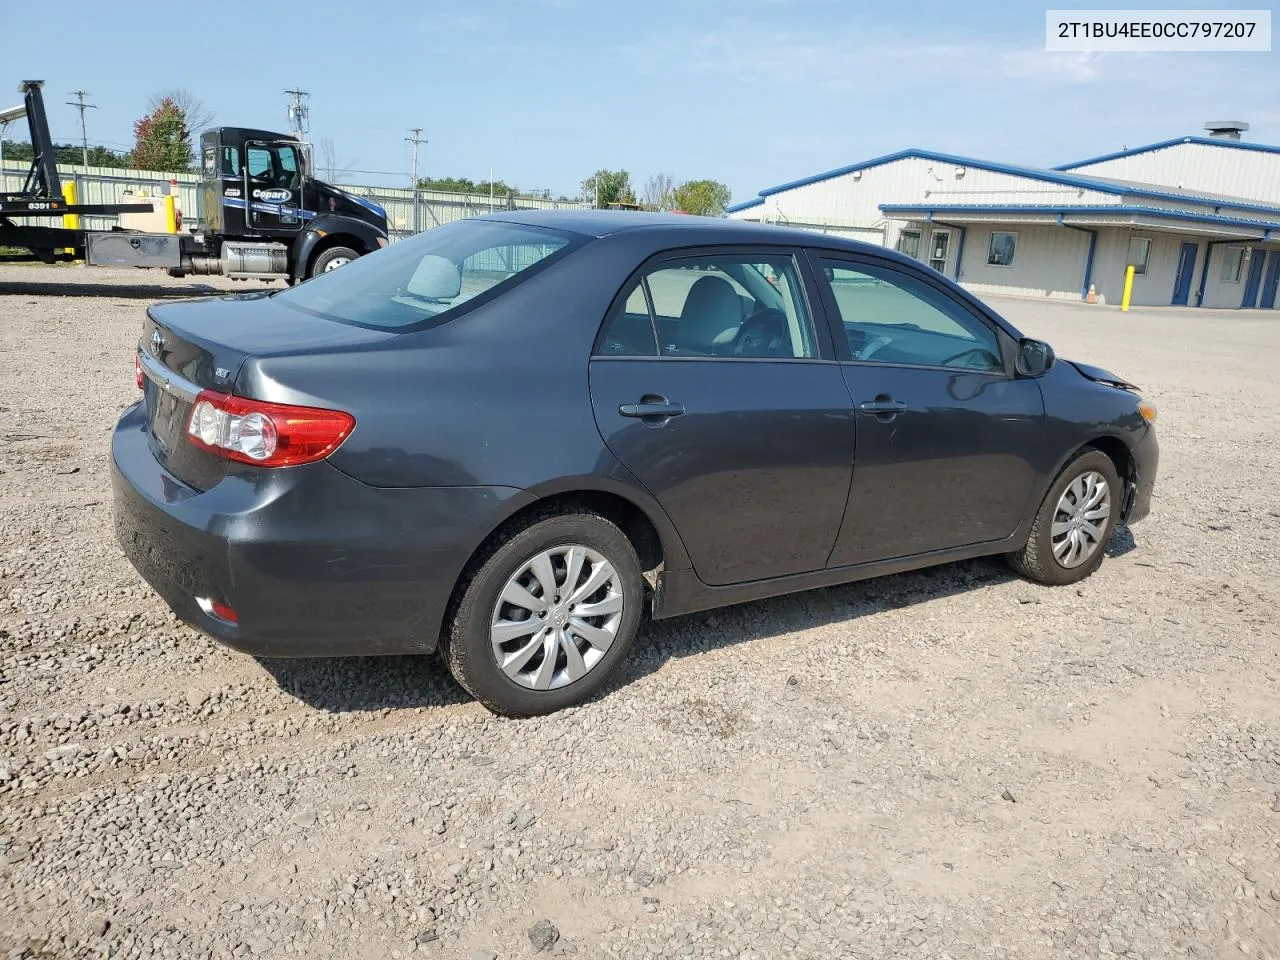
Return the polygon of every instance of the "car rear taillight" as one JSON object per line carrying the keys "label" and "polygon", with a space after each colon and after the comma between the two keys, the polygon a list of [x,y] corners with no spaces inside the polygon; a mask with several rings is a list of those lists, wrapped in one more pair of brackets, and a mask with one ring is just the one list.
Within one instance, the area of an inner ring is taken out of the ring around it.
{"label": "car rear taillight", "polygon": [[144,388],[144,375],[139,356],[135,352],[135,380],[137,388],[141,390]]}
{"label": "car rear taillight", "polygon": [[356,422],[351,415],[341,411],[264,402],[206,390],[196,397],[188,422],[187,437],[192,444],[222,457],[259,466],[276,467],[309,463],[322,459],[334,451],[353,430]]}

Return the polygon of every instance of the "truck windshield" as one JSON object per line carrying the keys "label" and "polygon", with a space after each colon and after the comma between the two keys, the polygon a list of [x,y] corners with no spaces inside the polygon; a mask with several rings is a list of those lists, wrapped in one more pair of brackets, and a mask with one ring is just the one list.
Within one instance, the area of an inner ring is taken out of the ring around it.
{"label": "truck windshield", "polygon": [[496,221],[466,220],[446,225],[403,241],[275,295],[280,302],[332,319],[377,329],[396,330],[442,322],[457,309],[513,288],[529,275],[583,242],[585,238],[549,229]]}

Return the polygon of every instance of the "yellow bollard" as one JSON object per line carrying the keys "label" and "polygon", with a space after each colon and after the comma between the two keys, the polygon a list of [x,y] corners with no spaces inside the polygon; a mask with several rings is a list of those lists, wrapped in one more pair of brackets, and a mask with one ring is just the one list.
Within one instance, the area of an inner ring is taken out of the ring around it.
{"label": "yellow bollard", "polygon": [[[68,206],[75,206],[77,202],[77,194],[75,181],[63,184],[62,190],[63,198]],[[80,229],[80,216],[76,214],[63,214],[63,227],[69,229]],[[75,251],[74,247],[69,247],[64,249],[67,254],[74,255]]]}
{"label": "yellow bollard", "polygon": [[1121,306],[1121,311],[1126,313],[1129,309],[1133,284],[1135,273],[1135,266],[1131,264],[1126,268],[1125,278]]}
{"label": "yellow bollard", "polygon": [[171,194],[164,197],[164,204],[166,223],[166,229],[169,234],[176,234],[178,231],[177,227],[175,199]]}

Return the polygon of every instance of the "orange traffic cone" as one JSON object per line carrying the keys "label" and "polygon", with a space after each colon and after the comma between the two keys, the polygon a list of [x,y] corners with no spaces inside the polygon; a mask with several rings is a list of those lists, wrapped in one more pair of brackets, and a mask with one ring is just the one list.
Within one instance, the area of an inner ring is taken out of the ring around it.
{"label": "orange traffic cone", "polygon": [[1091,283],[1089,287],[1088,293],[1085,301],[1090,304],[1094,304],[1097,302],[1095,285]]}

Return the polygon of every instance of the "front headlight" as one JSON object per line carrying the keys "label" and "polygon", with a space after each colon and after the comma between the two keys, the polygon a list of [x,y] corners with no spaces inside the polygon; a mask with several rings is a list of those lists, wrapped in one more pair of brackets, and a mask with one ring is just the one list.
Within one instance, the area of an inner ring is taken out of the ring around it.
{"label": "front headlight", "polygon": [[1143,419],[1150,424],[1155,424],[1157,417],[1157,408],[1153,403],[1146,401],[1140,401],[1138,404],[1138,410]]}

